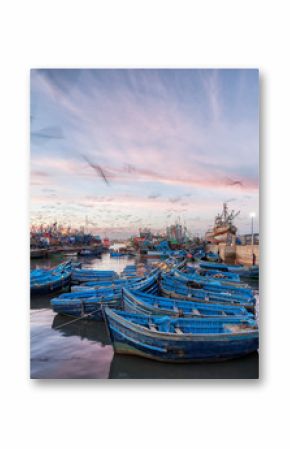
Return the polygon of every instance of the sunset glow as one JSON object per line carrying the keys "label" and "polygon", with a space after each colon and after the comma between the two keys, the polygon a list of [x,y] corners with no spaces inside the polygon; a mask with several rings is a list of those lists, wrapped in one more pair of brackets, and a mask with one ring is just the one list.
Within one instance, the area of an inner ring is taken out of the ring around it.
{"label": "sunset glow", "polygon": [[229,208],[242,211],[235,221],[240,233],[250,232],[249,213],[256,211],[255,224],[258,228],[259,148],[259,75],[257,70],[156,70],[51,70],[31,70],[31,223],[36,224],[54,222],[76,227],[87,223],[91,231],[116,237],[126,237],[147,226],[160,231],[180,218],[192,233],[204,233],[225,201],[229,201]]}

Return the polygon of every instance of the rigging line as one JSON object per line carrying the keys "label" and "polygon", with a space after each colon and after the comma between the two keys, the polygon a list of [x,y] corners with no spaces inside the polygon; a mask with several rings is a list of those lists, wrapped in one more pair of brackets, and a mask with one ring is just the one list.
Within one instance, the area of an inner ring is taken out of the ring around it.
{"label": "rigging line", "polygon": [[66,326],[67,325],[71,324],[82,319],[84,319],[95,313],[97,310],[96,308],[94,311],[81,317],[79,317],[75,319],[68,322],[62,324],[53,328],[54,329],[56,330]]}
{"label": "rigging line", "polygon": [[[94,314],[95,312],[99,310],[100,309],[95,309],[94,311],[90,312],[90,313],[83,316],[62,324],[58,326],[52,328],[48,328],[50,329],[57,330],[68,325],[80,320],[88,318],[89,316]],[[40,335],[42,332],[39,333],[31,336],[30,339],[32,339]],[[62,314],[65,316],[69,316],[71,315],[66,315]],[[46,330],[45,328],[44,331]]]}

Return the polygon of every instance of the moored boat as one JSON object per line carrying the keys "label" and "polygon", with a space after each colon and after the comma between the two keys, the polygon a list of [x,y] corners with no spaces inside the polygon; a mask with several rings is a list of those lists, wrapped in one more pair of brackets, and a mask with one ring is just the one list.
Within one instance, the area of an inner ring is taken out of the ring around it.
{"label": "moored boat", "polygon": [[140,278],[135,277],[137,278],[123,279],[118,279],[111,281],[98,281],[86,282],[79,285],[75,285],[71,287],[71,291],[74,292],[90,290],[98,290],[102,288],[108,288],[108,289],[120,286],[134,286],[139,282],[146,279],[139,277]]}
{"label": "moored boat", "polygon": [[70,285],[71,277],[71,262],[67,262],[59,265],[50,270],[46,270],[40,269],[32,270],[30,276],[30,287],[31,295],[45,294],[61,290]]}
{"label": "moored boat", "polygon": [[184,282],[183,282],[178,279],[171,276],[163,275],[160,282],[160,290],[163,296],[180,299],[194,301],[198,301],[202,300],[207,301],[218,304],[227,304],[235,306],[242,306],[246,308],[251,311],[254,311],[255,305],[255,297],[244,297],[238,294],[227,292],[218,292],[207,290],[203,288],[194,288],[189,286]]}
{"label": "moored boat", "polygon": [[123,288],[123,298],[124,308],[127,312],[159,315],[163,314],[165,315],[178,317],[215,318],[225,318],[225,317],[241,319],[253,317],[244,307],[240,307],[223,304],[214,304],[203,301],[198,302],[186,301],[158,296],[142,292],[134,291],[130,291],[129,289]]}
{"label": "moored boat", "polygon": [[205,254],[205,258],[209,261],[216,262],[219,260],[219,255],[216,253],[213,252],[209,252]]}
{"label": "moored boat", "polygon": [[[111,285],[102,286],[98,289],[87,287],[87,289],[82,289],[78,291],[73,291],[69,293],[65,293],[51,300],[51,305],[55,313],[95,319],[102,319],[102,306],[107,305],[113,307],[117,307],[121,306],[122,300],[122,290],[123,284],[113,282]],[[134,283],[132,282],[128,284],[133,291],[155,293],[158,287],[157,282],[158,273],[156,273],[143,280]]]}
{"label": "moored boat", "polygon": [[99,320],[103,319],[103,306],[117,308],[121,306],[121,290],[114,293],[110,292],[103,294],[91,296],[77,297],[73,297],[69,298],[60,296],[51,300],[51,305],[54,312],[63,315]]}
{"label": "moored boat", "polygon": [[205,290],[221,293],[235,294],[241,297],[249,298],[253,297],[253,293],[252,289],[247,286],[249,285],[234,283],[230,281],[219,279],[202,278],[202,277],[194,274],[192,275],[188,275],[177,270],[173,270],[172,273],[176,278],[182,282],[186,283],[188,286],[192,281],[192,283],[201,287]]}
{"label": "moored boat", "polygon": [[110,270],[105,271],[105,270],[83,269],[73,269],[72,274],[72,282],[79,283],[93,281],[99,281],[103,280],[112,281],[119,278],[118,274],[114,271]]}
{"label": "moored boat", "polygon": [[227,203],[223,203],[223,210],[221,214],[217,214],[215,218],[214,227],[208,231],[205,235],[205,240],[211,243],[218,243],[222,242],[226,243],[228,242],[230,243],[235,240],[237,229],[235,225],[234,227],[233,221],[239,213],[239,211],[235,213],[233,210],[229,213]]}
{"label": "moored boat", "polygon": [[239,274],[239,273],[243,271],[245,267],[242,265],[237,265],[239,264],[234,265],[221,263],[209,262],[203,261],[199,263],[199,266],[208,270],[218,270],[227,272],[231,272]]}
{"label": "moored boat", "polygon": [[241,291],[243,292],[249,290],[248,284],[242,283],[240,278],[229,278],[228,276],[224,276],[223,272],[219,273],[214,272],[211,276],[210,273],[203,274],[198,272],[194,273],[187,273],[177,271],[174,273],[176,277],[185,282],[194,282],[202,286],[215,286],[215,290],[230,290],[232,286],[234,291]]}
{"label": "moored boat", "polygon": [[128,253],[124,253],[117,251],[111,251],[110,249],[109,253],[110,251],[110,257],[123,257],[128,256]]}
{"label": "moored boat", "polygon": [[48,256],[48,250],[46,249],[40,248],[36,248],[38,249],[31,249],[30,252],[30,257],[31,259],[35,259],[44,258]]}
{"label": "moored boat", "polygon": [[133,314],[108,308],[105,308],[105,314],[110,337],[116,353],[135,355],[160,361],[169,362],[218,361],[239,357],[256,351],[258,347],[258,329],[255,321],[245,319],[236,324],[236,320],[220,320],[188,318],[174,318],[167,316],[158,316]]}

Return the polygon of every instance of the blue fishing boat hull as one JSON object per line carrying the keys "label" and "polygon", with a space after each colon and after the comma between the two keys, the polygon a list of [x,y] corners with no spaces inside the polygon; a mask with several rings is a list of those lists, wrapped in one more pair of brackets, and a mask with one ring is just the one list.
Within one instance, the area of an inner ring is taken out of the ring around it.
{"label": "blue fishing boat hull", "polygon": [[75,317],[80,317],[93,320],[99,321],[103,320],[103,307],[110,307],[117,308],[121,307],[121,295],[115,295],[105,298],[85,298],[71,299],[69,300],[60,298],[55,298],[51,300],[51,305],[55,313],[62,315],[70,316]]}
{"label": "blue fishing boat hull", "polygon": [[240,264],[241,265],[235,264],[237,265],[228,265],[223,263],[219,263],[202,261],[201,263],[200,261],[200,266],[201,268],[210,269],[216,269],[224,271],[230,271],[238,273],[244,269],[244,266]]}
{"label": "blue fishing boat hull", "polygon": [[227,316],[232,322],[233,318],[238,319],[253,318],[253,314],[250,313],[243,307],[227,305],[214,304],[207,302],[195,302],[179,300],[163,297],[141,292],[131,291],[123,287],[123,306],[125,311],[132,313],[140,313],[150,315],[161,315],[161,314],[178,317],[195,317],[201,319],[205,318],[218,319],[225,319]]}
{"label": "blue fishing boat hull", "polygon": [[55,276],[54,280],[53,277],[49,277],[45,280],[43,280],[43,282],[40,278],[38,283],[31,283],[30,289],[31,295],[47,294],[53,292],[60,291],[64,289],[70,285],[71,277],[71,273],[67,273],[61,276]]}
{"label": "blue fishing boat hull", "polygon": [[197,275],[193,274],[194,275],[189,275],[185,273],[181,272],[177,270],[174,270],[173,273],[176,278],[181,282],[186,283],[193,282],[200,285],[203,289],[215,292],[226,292],[238,295],[242,298],[243,297],[251,298],[253,295],[253,290],[246,285],[237,283],[233,283],[230,281],[226,281],[215,279],[207,279]]}
{"label": "blue fishing boat hull", "polygon": [[117,253],[110,252],[110,257],[125,257],[129,255],[132,255],[128,253],[121,253],[115,252]]}
{"label": "blue fishing boat hull", "polygon": [[116,272],[112,271],[107,271],[88,269],[75,269],[73,270],[72,271],[72,282],[75,283],[93,282],[102,281],[112,281],[119,278]]}
{"label": "blue fishing boat hull", "polygon": [[218,304],[224,304],[235,305],[244,307],[250,311],[254,311],[256,301],[255,297],[249,298],[244,298],[234,294],[229,294],[221,292],[207,291],[203,289],[197,289],[189,287],[185,284],[177,281],[167,276],[163,276],[160,283],[160,288],[162,295],[170,298],[174,298],[193,301],[198,301],[203,300]]}
{"label": "blue fishing boat hull", "polygon": [[220,361],[244,356],[258,349],[258,331],[253,330],[252,332],[238,333],[234,335],[227,334],[181,335],[152,331],[141,326],[135,325],[121,316],[111,309],[105,309],[106,318],[111,340],[113,344],[115,352],[119,354],[126,354],[144,357],[158,361],[180,363],[203,361]]}
{"label": "blue fishing boat hull", "polygon": [[205,254],[206,259],[210,262],[218,262],[219,259],[219,255],[215,253],[211,252]]}
{"label": "blue fishing boat hull", "polygon": [[[102,310],[103,306],[115,307],[121,307],[122,303],[122,285],[112,285],[97,289],[92,289],[90,288],[63,294],[58,297],[51,300],[51,305],[55,313],[79,317],[84,317],[91,319],[99,320],[103,319]],[[158,288],[157,283],[158,271],[153,275],[137,283],[129,285],[135,291],[147,291],[151,292]]]}

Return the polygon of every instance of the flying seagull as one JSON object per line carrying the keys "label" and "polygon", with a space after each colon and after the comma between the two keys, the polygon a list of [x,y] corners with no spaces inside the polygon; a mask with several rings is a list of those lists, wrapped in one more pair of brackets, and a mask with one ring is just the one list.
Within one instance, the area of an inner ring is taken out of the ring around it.
{"label": "flying seagull", "polygon": [[98,174],[104,181],[108,186],[110,184],[105,174],[103,169],[98,165],[93,163],[84,155],[81,156],[86,160],[86,161]]}

